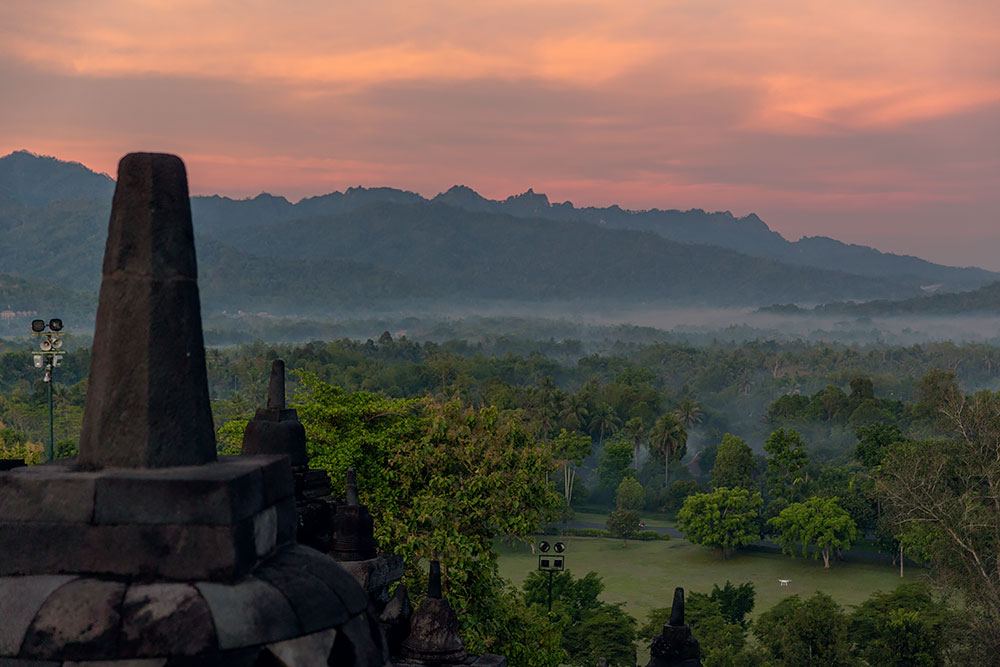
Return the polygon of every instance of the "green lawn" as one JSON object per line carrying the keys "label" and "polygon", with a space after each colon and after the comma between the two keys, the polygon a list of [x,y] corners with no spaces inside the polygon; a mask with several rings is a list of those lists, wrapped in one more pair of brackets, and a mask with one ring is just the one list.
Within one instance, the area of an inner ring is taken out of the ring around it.
{"label": "green lawn", "polygon": [[[606,510],[602,512],[596,511],[591,511],[575,510],[573,516],[573,521],[597,524],[601,528],[605,527],[608,519],[608,514]],[[652,513],[643,511],[640,514],[648,529],[657,528],[675,527],[675,522],[663,514]]]}
{"label": "green lawn", "polygon": [[[796,594],[807,596],[818,590],[824,591],[846,606],[858,604],[876,590],[890,591],[902,582],[896,570],[888,566],[834,563],[829,571],[823,569],[821,560],[795,559],[778,554],[741,553],[724,560],[715,552],[680,539],[651,542],[630,541],[624,548],[621,541],[608,539],[564,537],[567,569],[579,577],[593,570],[602,576],[606,587],[602,597],[609,602],[624,602],[626,610],[642,623],[651,608],[670,606],[674,587],[681,586],[688,591],[709,592],[715,583],[752,581],[756,589],[755,614],[768,609],[785,596]],[[531,570],[537,568],[537,559],[528,548],[500,546],[500,569],[502,574],[519,585]],[[907,572],[907,580],[923,576],[923,570]],[[779,587],[778,578],[792,580],[788,587]]]}

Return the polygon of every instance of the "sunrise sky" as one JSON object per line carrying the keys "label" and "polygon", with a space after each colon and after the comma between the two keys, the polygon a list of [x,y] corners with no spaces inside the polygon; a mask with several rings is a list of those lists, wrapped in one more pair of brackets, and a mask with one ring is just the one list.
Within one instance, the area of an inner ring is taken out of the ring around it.
{"label": "sunrise sky", "polygon": [[3,0],[0,4],[0,155],[19,148],[81,162],[111,174],[120,155],[131,150],[171,150],[186,159],[194,192],[248,196],[264,190],[294,199],[355,185],[392,185],[432,195],[460,182],[494,198],[533,189],[578,204],[753,211],[789,238],[820,234],[947,262],[1000,268],[1000,3],[995,0],[906,0],[576,1],[336,2],[329,0]]}

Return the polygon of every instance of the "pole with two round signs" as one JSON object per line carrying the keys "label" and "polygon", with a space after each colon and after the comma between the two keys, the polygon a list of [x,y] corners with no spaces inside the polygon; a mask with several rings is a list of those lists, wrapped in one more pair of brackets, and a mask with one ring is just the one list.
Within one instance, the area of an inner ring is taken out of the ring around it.
{"label": "pole with two round signs", "polygon": [[36,319],[31,322],[32,334],[40,339],[39,347],[40,351],[33,352],[34,367],[44,370],[43,382],[47,384],[49,411],[49,438],[44,456],[49,463],[55,459],[54,426],[53,380],[54,369],[60,366],[64,354],[62,337],[63,321],[58,318],[53,318],[47,323],[41,319]]}
{"label": "pole with two round signs", "polygon": [[[565,570],[565,557],[563,554],[565,550],[565,544],[561,542],[556,542],[553,544],[543,540],[538,545],[538,570],[548,572],[548,611],[551,612],[552,604],[552,593],[553,577],[555,572],[560,572]],[[555,552],[550,554],[551,551]]]}

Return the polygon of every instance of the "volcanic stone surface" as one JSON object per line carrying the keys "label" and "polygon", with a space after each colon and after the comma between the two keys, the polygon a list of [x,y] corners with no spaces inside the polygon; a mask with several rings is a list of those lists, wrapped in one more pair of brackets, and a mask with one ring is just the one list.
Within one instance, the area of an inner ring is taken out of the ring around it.
{"label": "volcanic stone surface", "polygon": [[650,650],[651,658],[647,667],[700,667],[700,645],[694,637],[690,626],[685,623],[684,616],[685,601],[683,588],[679,587],[675,589],[669,622],[663,626],[660,634],[653,639]]}
{"label": "volcanic stone surface", "polygon": [[285,365],[283,360],[274,360],[272,364],[266,408],[258,409],[254,417],[245,428],[242,450],[244,454],[283,454],[288,456],[293,467],[299,468],[308,466],[305,431],[294,409],[287,409],[285,401]]}
{"label": "volcanic stone surface", "polygon": [[164,467],[202,464],[216,460],[216,445],[209,400],[192,223],[186,175],[182,161],[173,155],[138,153],[125,156],[120,162],[106,246],[85,413],[81,432],[79,464],[84,467]]}
{"label": "volcanic stone surface", "polygon": [[3,474],[0,483],[0,574],[88,574],[182,581],[201,579],[236,580],[283,545],[293,543],[296,522],[291,471],[284,457],[266,457],[232,457],[209,465],[159,469],[108,469],[78,472],[71,463],[24,467]]}
{"label": "volcanic stone surface", "polygon": [[430,574],[427,595],[412,618],[408,637],[402,644],[403,658],[435,664],[456,664],[463,663],[469,658],[458,631],[458,621],[453,609],[441,593],[441,577],[440,562],[432,561],[430,565]]}
{"label": "volcanic stone surface", "polygon": [[357,656],[346,665],[386,665],[388,653],[374,619],[366,612],[367,600],[355,583],[352,594],[343,587],[354,582],[328,558],[306,547],[295,546],[237,583],[225,584],[212,582],[184,583],[133,583],[94,577],[48,576],[0,577],[0,665],[91,665],[132,667],[150,665],[258,666],[263,665],[325,665],[336,648],[340,655]]}
{"label": "volcanic stone surface", "polygon": [[0,667],[287,667],[305,665],[386,665],[389,653],[366,594],[353,577],[328,556],[297,544],[296,484],[287,455],[217,458],[208,395],[190,212],[183,164],[173,155],[133,154],[122,159],[109,231],[80,459],[0,471]]}

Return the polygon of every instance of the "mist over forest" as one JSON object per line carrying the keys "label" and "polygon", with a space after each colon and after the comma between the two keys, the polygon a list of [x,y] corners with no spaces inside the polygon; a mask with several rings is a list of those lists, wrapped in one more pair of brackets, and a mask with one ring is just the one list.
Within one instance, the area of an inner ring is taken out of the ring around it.
{"label": "mist over forest", "polygon": [[[545,195],[531,191],[499,201],[485,199],[466,186],[457,186],[431,199],[393,188],[355,188],[293,202],[268,194],[240,201],[218,196],[191,198],[199,254],[202,303],[212,340],[220,344],[253,340],[302,341],[336,334],[364,338],[373,330],[411,331],[409,335],[434,339],[436,331],[464,328],[463,321],[526,322],[532,334],[584,340],[613,339],[633,324],[645,339],[704,340],[796,339],[857,344],[913,344],[930,340],[993,341],[1000,309],[999,274],[976,268],[947,266],[818,237],[788,242],[756,215],[669,210],[628,211],[617,206],[598,208],[551,203]],[[20,151],[0,159],[0,305],[10,313],[0,321],[0,336],[22,334],[29,312],[58,308],[80,336],[91,330],[113,180],[82,165]]]}
{"label": "mist over forest", "polygon": [[[824,238],[785,240],[756,215],[668,210],[633,211],[555,204],[534,191],[493,202],[463,185],[430,199],[392,188],[354,188],[293,203],[266,193],[245,201],[216,196],[191,198],[211,405],[219,455],[241,454],[247,425],[266,394],[271,361],[282,359],[290,370],[287,397],[303,417],[312,464],[339,481],[355,466],[373,508],[403,450],[416,466],[446,466],[447,472],[414,472],[411,483],[450,478],[456,490],[432,501],[491,507],[519,487],[527,498],[511,517],[530,529],[486,531],[469,561],[450,552],[454,569],[508,601],[551,645],[537,661],[518,659],[515,665],[593,664],[593,656],[613,656],[612,665],[633,666],[665,623],[671,608],[652,606],[604,570],[609,555],[625,568],[704,557],[705,546],[722,555],[693,569],[713,585],[688,594],[697,611],[690,622],[710,664],[802,664],[774,661],[775,628],[801,616],[794,605],[823,607],[819,629],[805,629],[799,643],[882,617],[873,608],[890,603],[921,623],[910,630],[920,640],[900,664],[936,664],[950,650],[960,663],[987,650],[977,639],[983,620],[975,582],[962,578],[950,585],[968,596],[973,615],[946,641],[939,609],[960,613],[927,586],[924,568],[953,553],[908,528],[883,494],[902,496],[928,475],[908,469],[908,446],[934,450],[957,436],[945,414],[968,401],[988,413],[1000,387],[1000,274],[973,267],[951,267]],[[0,162],[0,458],[41,464],[47,437],[56,459],[78,455],[101,266],[113,181],[80,165],[18,151]],[[576,623],[561,606],[542,617],[539,579],[517,569],[536,532],[572,541],[573,550],[607,549],[579,580],[567,571],[560,587],[589,591],[580,616],[601,630],[584,638],[560,629]],[[807,599],[775,595],[757,569],[764,564],[787,577],[787,557],[802,552],[855,577],[860,571],[884,588],[906,582],[890,594],[815,576],[801,564],[795,576],[823,590]],[[447,594],[464,606],[463,638],[518,656],[523,629],[495,628],[496,609],[457,584]],[[58,383],[45,384],[29,360],[36,341],[28,333],[30,320],[57,316],[66,323]],[[834,649],[865,661],[828,664],[886,664],[883,643],[900,631],[877,626],[871,642],[845,640]],[[522,462],[505,469],[489,503],[483,498],[481,457]],[[377,519],[411,538],[420,557],[439,556],[422,531],[384,512]],[[630,542],[659,544],[674,539],[647,561],[624,550]],[[822,524],[829,538],[802,537],[802,515]],[[448,456],[425,454],[444,424]],[[741,518],[721,532],[710,518],[736,510]],[[405,578],[417,591],[424,581],[411,562]],[[743,610],[723,612],[724,600],[741,595]],[[472,528],[448,526],[460,544]],[[751,565],[732,574],[733,553]],[[529,494],[544,476],[544,498]],[[749,621],[758,589],[762,611]]]}

